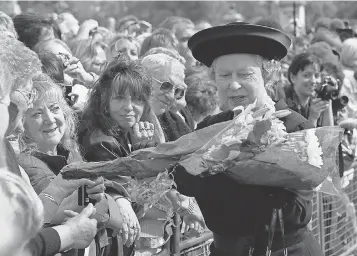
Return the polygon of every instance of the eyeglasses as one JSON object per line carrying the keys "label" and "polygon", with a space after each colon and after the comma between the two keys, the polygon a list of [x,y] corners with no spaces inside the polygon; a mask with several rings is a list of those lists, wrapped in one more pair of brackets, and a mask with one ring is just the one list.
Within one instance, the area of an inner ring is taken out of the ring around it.
{"label": "eyeglasses", "polygon": [[15,91],[20,93],[26,100],[27,101],[27,105],[31,105],[35,100],[37,94],[35,90],[33,89],[30,91],[23,90],[19,89],[16,89]]}
{"label": "eyeglasses", "polygon": [[175,99],[180,99],[184,96],[185,92],[185,89],[184,89],[177,87],[174,86],[171,82],[167,81],[161,81],[155,78],[152,79],[154,80],[161,84],[160,86],[160,90],[167,93],[172,91],[175,88],[174,92],[174,95]]}

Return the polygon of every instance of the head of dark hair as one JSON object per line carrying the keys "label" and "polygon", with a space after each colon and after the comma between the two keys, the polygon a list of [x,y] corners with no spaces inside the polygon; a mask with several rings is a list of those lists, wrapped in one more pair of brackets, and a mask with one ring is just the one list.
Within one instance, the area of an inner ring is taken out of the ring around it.
{"label": "head of dark hair", "polygon": [[344,80],[345,76],[342,69],[342,65],[339,63],[335,63],[327,61],[323,61],[321,65],[322,70],[326,70],[327,73],[336,79],[340,80],[339,85],[339,89],[341,88],[343,80]]}
{"label": "head of dark hair", "polygon": [[[202,69],[199,68],[195,69],[191,69],[190,74],[185,76],[185,83],[187,84],[187,88],[186,97],[187,107],[193,116],[197,114],[201,115],[206,116],[210,114],[217,108],[218,102],[217,93],[216,95],[217,88],[215,84],[210,79],[208,74],[207,69]],[[203,93],[199,95],[196,93],[199,91],[205,91],[209,93]]]}
{"label": "head of dark hair", "polygon": [[288,71],[287,73],[289,82],[292,84],[291,75],[297,76],[296,75],[301,71],[302,71],[308,66],[315,63],[321,64],[318,58],[314,55],[310,53],[302,53],[297,55],[293,58],[293,59],[288,69]]}
{"label": "head of dark hair", "polygon": [[50,52],[43,52],[39,54],[39,55],[42,65],[42,71],[50,77],[54,82],[59,83],[64,83],[64,68],[62,60],[60,59],[54,54]]}
{"label": "head of dark hair", "polygon": [[14,26],[18,35],[18,39],[22,42],[28,47],[32,49],[38,42],[49,35],[53,30],[53,21],[46,17],[40,15],[32,14],[21,14],[13,17]]}
{"label": "head of dark hair", "polygon": [[141,120],[145,121],[150,111],[149,103],[149,99],[152,89],[151,78],[142,66],[136,61],[131,61],[127,55],[123,55],[118,59],[111,62],[106,68],[100,77],[92,91],[88,104],[83,114],[83,121],[80,133],[84,133],[86,129],[92,130],[95,129],[99,129],[108,135],[116,135],[119,130],[121,129],[109,115],[109,104],[112,98],[118,95],[129,92],[131,98],[143,102],[144,106],[144,112],[141,118]]}

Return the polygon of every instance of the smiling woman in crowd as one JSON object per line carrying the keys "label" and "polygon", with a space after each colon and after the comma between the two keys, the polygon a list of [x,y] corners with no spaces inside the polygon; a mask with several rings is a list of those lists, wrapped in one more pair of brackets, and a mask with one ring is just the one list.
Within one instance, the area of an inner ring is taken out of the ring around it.
{"label": "smiling woman in crowd", "polygon": [[112,62],[102,74],[91,94],[89,102],[83,114],[83,121],[80,128],[80,142],[83,147],[84,157],[89,161],[101,161],[113,159],[113,156],[120,157],[127,156],[132,151],[155,143],[155,128],[151,120],[151,110],[149,103],[151,92],[151,79],[141,66],[137,63],[130,60],[125,56],[119,60]]}
{"label": "smiling woman in crowd", "polygon": [[[19,156],[19,162],[29,177],[31,184],[38,195],[44,191],[60,172],[63,167],[72,162],[82,160],[76,140],[76,118],[74,112],[67,104],[63,96],[62,90],[49,78],[43,75],[36,78],[33,86],[36,96],[26,112],[23,119],[24,132],[20,137],[20,146],[21,152]],[[87,191],[90,198],[96,201],[97,214],[95,217],[99,223],[98,227],[99,231],[98,236],[104,240],[107,236],[106,227],[118,231],[121,227],[121,216],[117,214],[109,214],[114,212],[118,213],[118,206],[110,196],[127,194],[121,185],[111,182],[103,182],[103,179],[97,179],[95,186],[88,186]],[[58,203],[59,209],[50,223],[57,224],[62,223],[65,216],[63,211],[70,209],[77,211],[81,208],[78,204],[78,196],[76,192],[66,198],[62,203]],[[95,243],[99,252],[112,251],[109,244]],[[103,194],[104,190],[109,194]]]}
{"label": "smiling woman in crowd", "polygon": [[[151,120],[155,119],[155,115],[152,112],[149,105],[149,100],[151,93],[151,79],[142,67],[136,62],[130,60],[128,56],[125,55],[117,61],[111,62],[102,74],[92,92],[90,98],[88,105],[83,114],[83,120],[80,129],[80,142],[83,149],[83,155],[86,161],[105,161],[127,156],[133,151],[138,149],[157,145],[155,141],[159,141],[155,132],[157,126],[153,125]],[[136,204],[131,204],[129,199],[121,197],[116,199],[119,208],[123,215],[123,222],[122,237],[124,245],[124,255],[132,255],[134,249],[133,244],[140,233],[140,226],[133,207],[136,209]],[[132,177],[118,176],[115,180],[122,184],[125,188]]]}
{"label": "smiling woman in crowd", "polygon": [[[190,133],[193,129],[193,121],[191,115],[186,115],[182,112],[179,112],[186,106],[185,95],[187,87],[184,81],[185,75],[185,67],[179,59],[164,53],[153,53],[155,54],[145,56],[142,60],[142,64],[152,76],[153,82],[153,93],[151,99],[151,105],[160,122],[162,128],[165,134],[166,141],[173,141],[186,134]],[[156,50],[160,48],[152,48]]]}
{"label": "smiling woman in crowd", "polygon": [[285,89],[286,101],[290,108],[299,113],[310,121],[316,126],[323,112],[329,108],[329,102],[315,97],[315,91],[321,81],[321,65],[319,60],[310,53],[303,53],[294,57],[288,71],[288,78],[290,82],[290,86],[286,86]]}

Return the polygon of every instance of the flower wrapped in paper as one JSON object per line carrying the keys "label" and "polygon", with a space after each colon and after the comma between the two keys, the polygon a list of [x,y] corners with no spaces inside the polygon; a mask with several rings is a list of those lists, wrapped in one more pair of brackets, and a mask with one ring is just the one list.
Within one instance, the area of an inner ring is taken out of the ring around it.
{"label": "flower wrapped in paper", "polygon": [[[255,103],[250,105],[245,109],[241,108],[235,111],[242,111],[233,120],[211,126],[184,136],[173,142],[162,144],[155,148],[150,148],[133,152],[131,156],[117,159],[112,161],[92,163],[72,163],[62,170],[63,176],[67,178],[88,178],[102,176],[108,179],[114,179],[119,176],[133,177],[134,182],[130,183],[136,190],[145,192],[138,198],[136,194],[131,195],[144,204],[151,205],[166,191],[158,185],[165,180],[159,174],[164,173],[177,163],[181,164],[192,175],[212,175],[224,172],[240,183],[247,184],[280,187],[300,190],[329,187],[337,170],[336,157],[337,147],[342,138],[343,129],[336,127],[324,127],[291,133],[287,133],[284,124],[280,119],[290,114],[289,110],[276,111],[272,104],[261,108],[256,108]],[[162,183],[163,188],[169,189],[172,185],[170,182]],[[155,183],[149,185],[148,180]],[[145,191],[148,186],[151,190]],[[156,199],[151,201],[151,197]]]}
{"label": "flower wrapped in paper", "polygon": [[343,129],[336,127],[324,127],[299,131],[292,133],[286,133],[284,123],[278,119],[289,114],[288,110],[274,112],[268,107],[257,110],[253,104],[249,106],[226,127],[201,148],[195,152],[183,158],[179,163],[191,174],[205,176],[224,172],[239,183],[257,185],[280,187],[296,190],[310,190],[316,188],[331,175],[337,172],[336,157],[338,145],[342,139]]}

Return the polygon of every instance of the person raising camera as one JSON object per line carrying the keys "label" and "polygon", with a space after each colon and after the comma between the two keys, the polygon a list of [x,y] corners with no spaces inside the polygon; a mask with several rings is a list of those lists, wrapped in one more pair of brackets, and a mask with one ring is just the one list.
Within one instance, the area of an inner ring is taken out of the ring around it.
{"label": "person raising camera", "polygon": [[328,115],[332,112],[330,107],[330,98],[336,96],[335,93],[339,89],[334,90],[336,84],[336,80],[329,77],[324,77],[327,79],[321,79],[321,63],[315,56],[309,53],[302,53],[296,56],[295,56],[288,70],[288,79],[291,85],[288,85],[284,88],[285,92],[286,102],[291,109],[299,113],[313,123],[315,127],[320,126],[322,119],[326,125],[325,121],[334,119],[322,118],[325,114]]}

